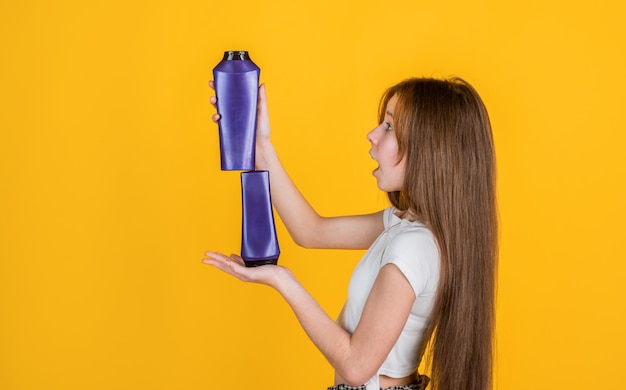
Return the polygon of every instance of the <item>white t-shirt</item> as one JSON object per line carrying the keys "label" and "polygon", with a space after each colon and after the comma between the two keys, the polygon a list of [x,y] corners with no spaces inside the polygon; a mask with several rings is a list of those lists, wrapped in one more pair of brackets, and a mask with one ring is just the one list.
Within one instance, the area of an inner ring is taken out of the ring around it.
{"label": "white t-shirt", "polygon": [[378,375],[384,375],[396,378],[406,377],[416,370],[418,362],[418,348],[431,313],[438,283],[440,264],[436,242],[429,229],[421,223],[404,220],[394,215],[398,210],[389,206],[383,213],[384,230],[365,254],[354,270],[350,281],[347,300],[338,321],[348,332],[353,333],[360,320],[361,314],[371,289],[380,269],[388,263],[392,263],[398,267],[410,283],[416,295],[409,317],[397,341],[376,375],[366,384],[368,390],[373,389],[379,390]]}

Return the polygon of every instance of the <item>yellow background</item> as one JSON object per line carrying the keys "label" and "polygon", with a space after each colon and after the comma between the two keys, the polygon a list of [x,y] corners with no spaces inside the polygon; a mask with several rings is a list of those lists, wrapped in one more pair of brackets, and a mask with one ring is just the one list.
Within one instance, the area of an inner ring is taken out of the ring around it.
{"label": "yellow background", "polygon": [[[267,85],[275,145],[297,184],[322,215],[369,212],[386,206],[386,197],[376,189],[365,134],[375,125],[378,99],[386,87],[409,76],[462,76],[477,88],[489,108],[497,147],[501,225],[501,252],[499,272],[496,383],[499,389],[622,388],[626,341],[625,264],[626,134],[624,122],[626,83],[625,3],[621,0],[439,1],[127,1],[2,1],[0,14],[0,389],[288,389],[323,389],[332,382],[332,370],[308,339],[279,295],[261,286],[244,284],[200,263],[205,249],[238,252],[241,223],[239,173],[219,171],[217,128],[210,120],[208,81],[224,50],[249,50]],[[343,304],[349,274],[362,252],[304,250],[295,246],[278,220],[282,264],[291,268],[333,317]]]}

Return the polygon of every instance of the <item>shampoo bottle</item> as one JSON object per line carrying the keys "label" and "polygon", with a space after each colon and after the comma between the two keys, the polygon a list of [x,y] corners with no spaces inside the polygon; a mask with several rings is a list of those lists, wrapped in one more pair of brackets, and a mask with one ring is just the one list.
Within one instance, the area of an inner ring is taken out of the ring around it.
{"label": "shampoo bottle", "polygon": [[220,145],[221,170],[255,170],[255,147],[257,104],[260,68],[251,61],[247,51],[226,51],[222,61],[213,69],[214,83],[217,100],[217,112],[222,116],[218,122]]}
{"label": "shampoo bottle", "polygon": [[276,232],[271,201],[269,181],[269,171],[250,171],[241,173],[242,197],[242,234],[241,255],[247,267],[253,267],[268,264],[277,264],[280,252]]}

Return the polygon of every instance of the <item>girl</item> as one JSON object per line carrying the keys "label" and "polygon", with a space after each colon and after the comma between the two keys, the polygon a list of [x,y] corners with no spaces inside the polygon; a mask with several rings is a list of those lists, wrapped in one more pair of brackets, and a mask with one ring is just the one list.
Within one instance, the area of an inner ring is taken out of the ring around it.
{"label": "girl", "polygon": [[[387,193],[391,206],[374,214],[328,218],[318,215],[301,194],[283,168],[271,143],[265,88],[261,86],[259,92],[256,161],[257,169],[270,171],[273,204],[295,242],[306,248],[369,249],[353,272],[345,305],[336,323],[327,315],[287,268],[269,265],[247,269],[239,256],[208,252],[204,261],[244,281],[265,284],[277,290],[290,305],[306,333],[335,369],[335,386],[328,389],[424,389],[430,381],[432,388],[444,390],[485,390],[492,387],[494,304],[497,252],[497,231],[494,148],[488,115],[480,97],[469,84],[458,78],[444,80],[419,78],[406,80],[386,90],[379,105],[379,125],[367,134],[371,157],[380,165],[373,173],[379,188]],[[416,372],[426,350],[430,378]],[[212,116],[215,122],[219,120],[219,113]]]}

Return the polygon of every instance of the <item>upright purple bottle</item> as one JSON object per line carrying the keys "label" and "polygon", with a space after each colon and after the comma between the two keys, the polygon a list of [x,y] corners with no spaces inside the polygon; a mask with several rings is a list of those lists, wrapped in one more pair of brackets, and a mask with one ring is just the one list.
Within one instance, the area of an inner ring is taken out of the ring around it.
{"label": "upright purple bottle", "polygon": [[269,171],[250,171],[241,173],[242,197],[242,234],[241,255],[247,267],[252,267],[269,264],[277,264],[280,252],[275,227],[270,192]]}
{"label": "upright purple bottle", "polygon": [[223,59],[213,70],[214,81],[217,100],[217,111],[221,117],[218,123],[220,144],[221,170],[255,170],[255,148],[257,101],[259,84],[260,68],[251,61],[247,51],[226,51]]}

